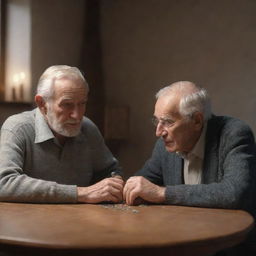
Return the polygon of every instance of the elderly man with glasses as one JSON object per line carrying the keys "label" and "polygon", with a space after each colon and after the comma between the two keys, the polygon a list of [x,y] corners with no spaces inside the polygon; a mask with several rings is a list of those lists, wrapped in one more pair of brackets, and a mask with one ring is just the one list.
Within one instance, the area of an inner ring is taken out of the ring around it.
{"label": "elderly man with glasses", "polygon": [[156,95],[156,101],[153,122],[156,127],[156,134],[159,138],[156,143],[151,157],[137,173],[127,181],[124,190],[124,198],[129,205],[137,204],[142,200],[153,203],[161,203],[178,205],[219,208],[235,208],[247,210],[255,216],[255,193],[254,189],[256,165],[254,136],[250,128],[242,121],[231,117],[221,116],[216,116],[211,113],[210,99],[205,89],[197,87],[193,82],[181,81],[161,89]]}
{"label": "elderly man with glasses", "polygon": [[156,127],[156,134],[159,138],[157,141],[151,157],[145,164],[143,168],[127,181],[123,191],[126,202],[130,205],[135,204],[138,197],[150,202],[204,207],[237,208],[245,207],[251,204],[249,197],[254,179],[256,162],[254,137],[250,128],[243,122],[234,118],[222,116],[216,116],[211,113],[210,100],[206,90],[198,87],[191,82],[184,81],[175,83],[160,90],[156,95],[156,100],[153,122]]}

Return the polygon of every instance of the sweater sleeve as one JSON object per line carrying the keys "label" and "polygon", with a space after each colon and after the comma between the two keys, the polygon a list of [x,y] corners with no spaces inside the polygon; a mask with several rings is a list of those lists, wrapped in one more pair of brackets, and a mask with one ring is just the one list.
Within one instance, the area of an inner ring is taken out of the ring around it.
{"label": "sweater sleeve", "polygon": [[25,140],[22,136],[22,132],[20,130],[12,131],[3,127],[1,131],[0,146],[0,201],[17,202],[47,203],[75,203],[77,200],[77,190],[76,186],[59,184],[55,182],[33,178],[25,174],[23,167],[24,155],[28,152],[25,152]]}

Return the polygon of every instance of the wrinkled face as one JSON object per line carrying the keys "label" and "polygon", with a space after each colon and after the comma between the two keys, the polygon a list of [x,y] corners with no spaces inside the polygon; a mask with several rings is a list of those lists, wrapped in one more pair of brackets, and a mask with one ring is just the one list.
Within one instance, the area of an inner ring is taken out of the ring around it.
{"label": "wrinkled face", "polygon": [[78,86],[76,81],[65,79],[55,80],[55,87],[53,99],[46,103],[47,110],[45,115],[48,123],[50,127],[56,135],[58,137],[72,137],[78,135],[80,131],[82,119],[84,115],[86,108],[87,97],[88,93],[84,85],[82,84]]}
{"label": "wrinkled face", "polygon": [[203,125],[200,120],[196,120],[196,118],[192,117],[184,117],[180,115],[179,110],[179,103],[180,97],[175,94],[171,95],[164,95],[159,97],[155,105],[155,109],[154,116],[156,127],[156,136],[161,137],[165,144],[166,150],[170,152],[179,152],[186,153],[191,151],[200,136]]}

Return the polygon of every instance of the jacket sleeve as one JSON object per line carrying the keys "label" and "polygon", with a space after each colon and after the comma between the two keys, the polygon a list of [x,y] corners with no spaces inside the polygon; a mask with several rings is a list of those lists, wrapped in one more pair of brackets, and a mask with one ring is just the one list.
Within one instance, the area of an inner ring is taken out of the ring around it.
{"label": "jacket sleeve", "polygon": [[155,145],[150,159],[146,161],[142,169],[135,173],[135,176],[142,176],[146,178],[153,183],[158,185],[162,185],[164,184],[163,177],[163,164],[162,164],[165,153],[165,150],[163,146],[163,142],[159,139],[158,139]]}

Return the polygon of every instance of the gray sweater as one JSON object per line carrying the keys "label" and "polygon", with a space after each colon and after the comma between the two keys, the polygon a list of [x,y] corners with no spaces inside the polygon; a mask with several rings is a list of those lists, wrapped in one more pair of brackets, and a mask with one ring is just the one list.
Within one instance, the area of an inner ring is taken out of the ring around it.
{"label": "gray sweater", "polygon": [[235,118],[219,116],[213,116],[208,122],[206,134],[205,147],[205,155],[203,165],[202,184],[196,185],[185,185],[183,181],[183,159],[177,154],[167,152],[161,138],[157,141],[151,157],[145,164],[143,168],[135,174],[142,175],[154,183],[159,185],[166,186],[166,196],[168,205],[169,204],[204,207],[221,208],[239,208],[244,209],[250,212],[255,216],[255,185],[256,163],[255,146],[254,137],[249,127],[241,121]]}
{"label": "gray sweater", "polygon": [[97,181],[105,177],[110,176],[111,170],[119,171],[117,161],[112,155],[104,143],[103,139],[98,129],[88,118],[84,118],[80,134],[76,137],[68,138],[64,146],[59,145],[44,119],[38,108],[34,110],[26,112],[9,117],[2,126],[0,144],[0,201],[23,202],[58,203],[73,203],[77,201],[77,186],[88,186]]}

